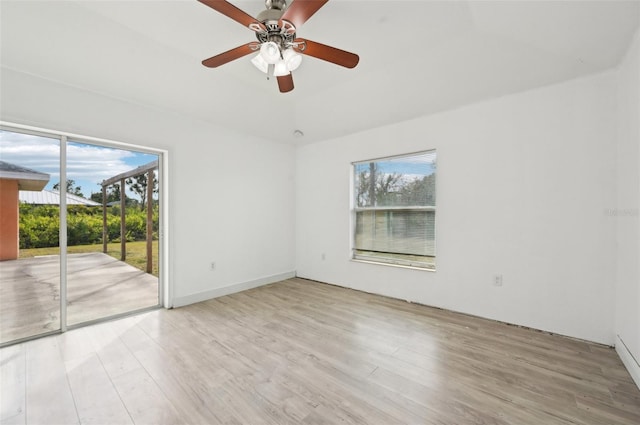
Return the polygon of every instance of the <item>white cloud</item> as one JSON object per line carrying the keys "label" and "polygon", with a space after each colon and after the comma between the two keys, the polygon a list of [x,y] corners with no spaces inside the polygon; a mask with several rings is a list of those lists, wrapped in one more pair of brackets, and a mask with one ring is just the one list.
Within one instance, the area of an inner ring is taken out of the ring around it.
{"label": "white cloud", "polygon": [[69,143],[67,151],[67,172],[68,178],[78,180],[90,180],[97,183],[129,170],[133,168],[124,161],[134,156],[131,152],[119,149],[105,148],[89,145]]}
{"label": "white cloud", "polygon": [[[76,185],[80,185],[87,196],[92,192],[99,191],[99,182],[134,168],[125,161],[136,156],[130,151],[69,142],[67,146],[67,179],[75,180]],[[60,140],[5,131],[0,131],[0,160],[41,172],[47,173],[51,175],[50,183],[57,183],[60,179],[60,171],[59,167],[60,155]]]}
{"label": "white cloud", "polygon": [[51,174],[55,173],[58,174],[59,154],[59,140],[2,131],[0,134],[0,159],[16,165],[33,169],[37,171]]}

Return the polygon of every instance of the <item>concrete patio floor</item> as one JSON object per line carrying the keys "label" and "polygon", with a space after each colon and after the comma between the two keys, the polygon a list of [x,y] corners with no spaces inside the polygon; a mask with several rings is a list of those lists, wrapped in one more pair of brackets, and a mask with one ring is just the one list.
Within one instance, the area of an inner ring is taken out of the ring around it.
{"label": "concrete patio floor", "polygon": [[[105,254],[97,253],[71,254],[67,255],[67,322],[68,326],[158,305],[158,281],[156,277]],[[0,262],[0,343],[53,331],[60,329],[60,269],[59,256],[56,255]]]}

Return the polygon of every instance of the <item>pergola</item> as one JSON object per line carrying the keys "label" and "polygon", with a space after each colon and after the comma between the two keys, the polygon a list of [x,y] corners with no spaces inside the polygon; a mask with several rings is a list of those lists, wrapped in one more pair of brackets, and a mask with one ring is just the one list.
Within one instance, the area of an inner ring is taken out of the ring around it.
{"label": "pergola", "polygon": [[146,272],[151,273],[153,269],[152,251],[153,227],[153,192],[154,170],[158,168],[158,160],[152,162],[138,167],[127,172],[122,173],[101,182],[102,189],[103,207],[103,253],[107,253],[108,232],[107,223],[107,187],[116,184],[120,184],[120,217],[121,261],[126,261],[126,232],[125,209],[126,205],[125,186],[126,179],[147,173],[147,194],[146,199],[147,203],[146,232]]}

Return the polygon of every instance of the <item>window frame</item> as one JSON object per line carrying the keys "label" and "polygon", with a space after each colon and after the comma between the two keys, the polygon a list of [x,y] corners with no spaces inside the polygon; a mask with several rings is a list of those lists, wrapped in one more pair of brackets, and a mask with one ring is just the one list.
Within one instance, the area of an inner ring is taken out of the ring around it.
{"label": "window frame", "polygon": [[[367,206],[361,207],[357,206],[356,169],[359,164],[364,164],[415,156],[425,154],[434,153],[437,160],[437,150],[434,148],[403,154],[386,156],[370,159],[354,161],[351,163],[350,184],[350,214],[351,218],[350,235],[350,261],[411,269],[436,272],[436,251],[437,229],[436,222],[437,200],[430,206]],[[376,212],[399,211],[413,211],[417,212],[426,211],[433,211],[434,215],[433,233],[434,235],[433,244],[434,248],[433,263],[415,260],[410,260],[411,254],[382,253],[389,257],[363,254],[358,254],[356,246],[357,222],[357,214],[361,212],[367,212],[369,211]],[[437,193],[437,171],[434,171],[436,188],[434,193]],[[398,258],[390,258],[396,256]]]}

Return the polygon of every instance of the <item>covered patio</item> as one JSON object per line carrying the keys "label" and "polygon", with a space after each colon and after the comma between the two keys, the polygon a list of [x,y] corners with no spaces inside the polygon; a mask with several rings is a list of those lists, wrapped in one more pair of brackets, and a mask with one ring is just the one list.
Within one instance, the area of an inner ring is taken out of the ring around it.
{"label": "covered patio", "polygon": [[[158,305],[158,278],[103,253],[95,253],[71,254],[67,255],[67,325],[69,326]],[[60,257],[56,255],[5,261],[0,261],[0,343],[7,342],[60,329]]]}

